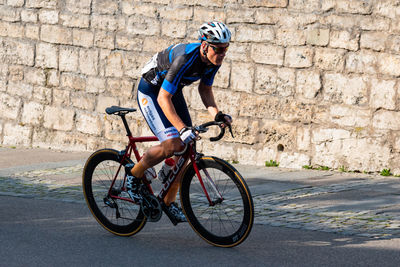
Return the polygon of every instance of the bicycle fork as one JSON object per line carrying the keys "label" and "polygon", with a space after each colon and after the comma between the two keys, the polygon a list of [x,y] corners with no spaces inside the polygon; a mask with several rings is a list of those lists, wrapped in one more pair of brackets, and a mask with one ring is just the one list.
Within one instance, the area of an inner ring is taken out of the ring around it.
{"label": "bicycle fork", "polygon": [[208,201],[210,206],[214,206],[217,204],[218,204],[222,203],[223,199],[222,195],[221,194],[215,184],[211,177],[206,169],[203,169],[203,171],[211,188],[218,197],[216,201],[211,200],[210,196],[204,184],[204,182],[201,175],[195,160],[194,161],[194,157],[191,157],[193,164],[194,169],[197,176],[199,180],[201,186]]}

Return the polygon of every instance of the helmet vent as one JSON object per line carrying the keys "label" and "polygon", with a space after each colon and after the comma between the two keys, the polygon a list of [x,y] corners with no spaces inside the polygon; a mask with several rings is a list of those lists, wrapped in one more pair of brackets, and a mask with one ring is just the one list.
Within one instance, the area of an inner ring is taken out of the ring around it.
{"label": "helmet vent", "polygon": [[221,22],[215,21],[212,22],[204,23],[200,28],[198,32],[199,34],[199,39],[202,40],[214,43],[229,43],[231,38],[231,33],[227,27],[226,26],[226,25]]}

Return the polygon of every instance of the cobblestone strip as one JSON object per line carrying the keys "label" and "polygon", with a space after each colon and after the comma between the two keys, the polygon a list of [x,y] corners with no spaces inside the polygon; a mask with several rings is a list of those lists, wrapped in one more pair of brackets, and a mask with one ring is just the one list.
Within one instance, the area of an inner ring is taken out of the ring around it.
{"label": "cobblestone strip", "polygon": [[400,214],[377,214],[377,212],[372,210],[362,210],[330,211],[326,208],[313,204],[297,204],[291,202],[302,198],[344,191],[364,187],[368,185],[384,183],[371,180],[360,181],[317,187],[304,188],[292,190],[265,195],[255,196],[254,198],[256,218],[256,223],[265,224],[275,226],[283,226],[293,228],[297,228],[327,232],[331,232],[377,238],[391,238],[400,235]]}
{"label": "cobblestone strip", "polygon": [[[255,223],[276,226],[280,226],[319,231],[340,233],[346,235],[354,235],[377,238],[390,238],[400,236],[400,214],[377,214],[377,212],[372,210],[331,211],[326,208],[311,203],[303,204],[292,203],[300,199],[326,194],[340,192],[379,184],[384,182],[371,180],[356,181],[329,185],[316,187],[310,187],[254,196],[255,212]],[[49,182],[45,176],[73,173],[81,173],[83,168],[82,164],[77,166],[40,170],[15,174],[14,177],[0,177],[0,195],[31,197],[43,199],[49,199],[80,203],[84,202],[81,185],[64,184],[57,182]],[[233,201],[232,211],[236,208]]]}
{"label": "cobblestone strip", "polygon": [[79,164],[75,166],[66,167],[54,168],[30,171],[27,172],[17,173],[12,176],[16,177],[20,177],[31,178],[41,177],[49,175],[70,174],[69,173],[79,172],[82,173],[83,167],[81,164]]}
{"label": "cobblestone strip", "polygon": [[50,181],[44,177],[55,175],[77,173],[81,174],[84,167],[80,164],[75,166],[58,168],[37,170],[14,174],[13,177],[0,177],[0,195],[20,196],[27,197],[33,197],[43,199],[50,199],[82,203],[84,202],[81,184],[64,184],[62,183]]}
{"label": "cobblestone strip", "polygon": [[81,185],[68,185],[54,184],[46,183],[42,181],[32,181],[23,179],[19,180],[17,179],[0,177],[0,195],[18,196],[27,197],[37,198],[42,199],[50,199],[82,203],[84,202]]}

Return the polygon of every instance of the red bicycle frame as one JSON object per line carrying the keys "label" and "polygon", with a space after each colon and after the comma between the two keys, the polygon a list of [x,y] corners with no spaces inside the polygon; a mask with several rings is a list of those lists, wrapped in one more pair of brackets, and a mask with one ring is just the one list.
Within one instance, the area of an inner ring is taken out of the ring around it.
{"label": "red bicycle frame", "polygon": [[[178,158],[175,165],[157,197],[161,202],[168,192],[172,184],[176,178],[178,174],[186,164],[190,157],[190,159],[205,195],[211,206],[215,204],[211,199],[205,187],[196,162],[192,144],[189,144],[188,151]],[[112,194],[112,189],[120,171],[121,171],[123,165],[121,164],[131,157],[132,151],[137,161],[139,161],[142,157],[139,153],[137,148],[136,143],[151,142],[158,141],[158,138],[154,136],[140,137],[133,137],[130,135],[128,135],[129,143],[125,150],[123,154],[119,168],[115,175],[110,187],[108,194],[111,198],[118,199],[135,203],[132,199]],[[154,195],[154,193],[150,184],[146,179],[142,179],[148,188],[149,192]],[[124,179],[123,187],[125,187],[125,183],[126,175]]]}
{"label": "red bicycle frame", "polygon": [[[163,187],[157,197],[161,203],[169,190],[171,185],[174,181],[182,169],[186,164],[189,158],[201,185],[201,186],[211,207],[216,203],[212,201],[206,189],[198,168],[195,157],[196,153],[193,148],[194,147],[193,143],[190,143],[187,148],[187,151],[181,156],[177,159],[176,163],[168,177]],[[121,118],[125,127],[129,141],[128,145],[125,150],[121,152],[122,156],[118,170],[114,177],[109,190],[108,194],[111,198],[124,200],[129,202],[136,203],[129,198],[122,197],[113,194],[112,189],[120,171],[122,167],[122,163],[127,161],[132,156],[132,150],[138,163],[142,158],[137,149],[136,143],[149,142],[154,142],[159,140],[156,136],[138,137],[133,137],[125,117],[125,113],[120,113],[118,114]],[[208,173],[209,172],[205,172],[206,176],[209,180],[213,188],[220,197],[220,201],[222,200],[222,196],[216,188]],[[150,193],[154,194],[151,186],[147,179],[143,179],[144,184],[147,186]],[[123,189],[125,189],[126,178],[125,174],[123,185]]]}

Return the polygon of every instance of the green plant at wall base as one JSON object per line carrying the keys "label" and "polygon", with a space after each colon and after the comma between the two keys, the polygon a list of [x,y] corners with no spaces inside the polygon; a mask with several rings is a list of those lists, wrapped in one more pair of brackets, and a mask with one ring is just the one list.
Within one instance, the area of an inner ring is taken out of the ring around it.
{"label": "green plant at wall base", "polygon": [[325,171],[330,170],[330,168],[326,166],[320,166],[316,169],[319,170],[324,170]]}
{"label": "green plant at wall base", "polygon": [[279,165],[280,164],[273,160],[269,160],[271,161],[266,161],[265,164],[266,167],[278,167]]}
{"label": "green plant at wall base", "polygon": [[309,165],[305,165],[303,166],[302,167],[302,168],[307,169],[313,169],[313,167]]}
{"label": "green plant at wall base", "polygon": [[348,171],[345,166],[341,166],[339,169],[340,172],[347,172]]}
{"label": "green plant at wall base", "polygon": [[238,164],[240,162],[237,160],[232,160],[232,164]]}
{"label": "green plant at wall base", "polygon": [[380,173],[381,176],[391,176],[392,174],[390,171],[390,169],[383,169]]}

